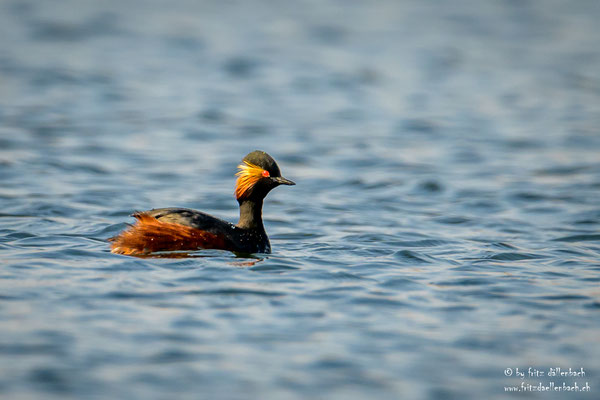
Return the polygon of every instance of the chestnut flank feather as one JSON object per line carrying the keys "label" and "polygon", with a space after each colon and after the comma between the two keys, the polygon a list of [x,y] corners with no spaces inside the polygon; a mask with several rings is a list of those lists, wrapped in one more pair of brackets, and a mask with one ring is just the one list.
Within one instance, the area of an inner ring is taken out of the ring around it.
{"label": "chestnut flank feather", "polygon": [[193,228],[175,223],[163,222],[145,213],[138,213],[133,215],[137,219],[136,223],[118,235],[108,240],[112,242],[111,247],[111,253],[130,255],[143,255],[155,252],[164,251],[193,250],[202,248],[207,249],[226,249],[225,239],[221,236],[202,230]]}

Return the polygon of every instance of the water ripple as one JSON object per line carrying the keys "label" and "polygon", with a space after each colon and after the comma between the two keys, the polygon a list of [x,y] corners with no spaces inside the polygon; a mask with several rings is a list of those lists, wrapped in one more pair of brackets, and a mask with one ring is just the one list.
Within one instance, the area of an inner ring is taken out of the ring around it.
{"label": "water ripple", "polygon": [[600,241],[600,234],[581,234],[577,235],[574,235],[566,236],[555,239],[554,238],[555,241],[572,242],[598,241]]}

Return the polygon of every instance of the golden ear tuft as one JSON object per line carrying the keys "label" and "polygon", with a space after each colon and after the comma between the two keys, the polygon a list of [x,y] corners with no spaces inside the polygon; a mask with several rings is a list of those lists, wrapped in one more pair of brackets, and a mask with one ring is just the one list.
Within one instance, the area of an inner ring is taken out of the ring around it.
{"label": "golden ear tuft", "polygon": [[250,190],[258,180],[265,176],[265,172],[269,172],[258,166],[247,161],[243,161],[243,163],[237,166],[239,170],[236,174],[238,177],[236,184],[235,194],[237,199],[243,198],[248,194]]}

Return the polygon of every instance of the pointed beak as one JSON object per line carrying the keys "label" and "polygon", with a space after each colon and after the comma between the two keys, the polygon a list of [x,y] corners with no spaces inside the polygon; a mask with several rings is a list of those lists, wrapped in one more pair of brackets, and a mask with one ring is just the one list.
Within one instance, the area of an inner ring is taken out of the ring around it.
{"label": "pointed beak", "polygon": [[274,181],[281,185],[295,185],[295,182],[292,181],[282,177],[277,177],[273,178]]}

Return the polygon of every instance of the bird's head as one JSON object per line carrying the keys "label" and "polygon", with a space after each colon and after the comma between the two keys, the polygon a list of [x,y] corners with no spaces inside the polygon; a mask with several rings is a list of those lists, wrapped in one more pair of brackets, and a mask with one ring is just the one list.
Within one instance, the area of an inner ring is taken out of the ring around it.
{"label": "bird's head", "polygon": [[237,178],[235,192],[236,198],[240,203],[246,200],[251,199],[261,200],[274,188],[280,185],[294,185],[296,184],[292,181],[282,177],[278,166],[274,159],[264,151],[257,150],[250,153],[243,158],[242,162],[238,167],[239,171],[236,174]]}

